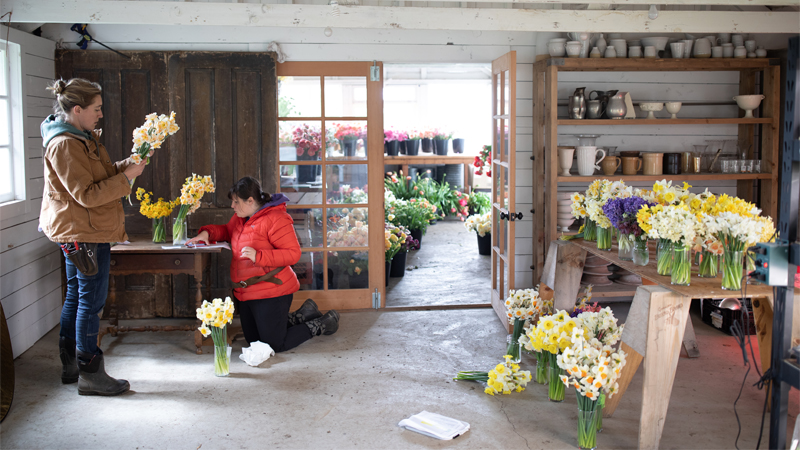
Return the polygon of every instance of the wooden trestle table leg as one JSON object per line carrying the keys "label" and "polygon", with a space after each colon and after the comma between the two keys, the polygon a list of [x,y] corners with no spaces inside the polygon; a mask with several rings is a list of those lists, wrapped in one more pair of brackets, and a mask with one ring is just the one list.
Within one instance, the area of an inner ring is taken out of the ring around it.
{"label": "wooden trestle table leg", "polygon": [[576,245],[571,245],[565,241],[551,241],[547,254],[540,282],[554,289],[554,309],[571,311],[574,305],[580,289],[580,282],[583,271],[586,254],[586,250]]}
{"label": "wooden trestle table leg", "polygon": [[[683,346],[686,351],[689,358],[699,358],[700,356],[699,347],[696,340],[696,336],[694,330],[693,325],[690,318],[688,318],[686,323],[686,327],[683,342]],[[656,285],[658,284],[648,280],[642,277],[642,285]]]}
{"label": "wooden trestle table leg", "polygon": [[617,393],[611,397],[606,399],[605,405],[603,408],[603,417],[612,417],[620,401],[622,396],[627,389],[638,368],[643,360],[643,356],[634,350],[623,341],[620,345],[620,349],[626,353],[626,364],[622,370],[618,381],[619,389]]}

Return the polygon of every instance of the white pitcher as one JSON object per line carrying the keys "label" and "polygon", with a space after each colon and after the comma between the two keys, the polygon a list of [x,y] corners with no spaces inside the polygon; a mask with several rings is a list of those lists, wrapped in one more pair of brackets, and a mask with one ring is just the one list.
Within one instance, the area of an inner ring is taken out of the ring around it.
{"label": "white pitcher", "polygon": [[[595,146],[579,146],[576,148],[578,171],[580,176],[590,176],[594,174],[595,169],[600,169],[598,164],[605,158],[606,154],[603,149],[599,149]],[[595,160],[598,153],[601,154],[600,159]]]}

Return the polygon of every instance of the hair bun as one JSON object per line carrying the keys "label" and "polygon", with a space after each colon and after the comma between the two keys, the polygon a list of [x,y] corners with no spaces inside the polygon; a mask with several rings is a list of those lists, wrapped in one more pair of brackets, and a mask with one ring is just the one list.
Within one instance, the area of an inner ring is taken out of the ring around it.
{"label": "hair bun", "polygon": [[59,79],[58,81],[57,79],[49,89],[53,91],[55,95],[60,95],[63,93],[66,88],[67,84],[63,79]]}

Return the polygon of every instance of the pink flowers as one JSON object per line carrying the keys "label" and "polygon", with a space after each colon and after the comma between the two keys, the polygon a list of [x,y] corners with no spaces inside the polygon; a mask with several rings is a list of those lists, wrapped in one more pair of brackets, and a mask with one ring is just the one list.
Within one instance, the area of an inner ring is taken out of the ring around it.
{"label": "pink flowers", "polygon": [[321,136],[320,129],[304,124],[295,129],[292,134],[292,141],[296,148],[297,156],[307,155],[313,157],[317,155],[321,148]]}
{"label": "pink flowers", "polygon": [[395,129],[384,130],[384,142],[397,141],[404,141],[408,139],[408,135],[406,132],[394,130]]}

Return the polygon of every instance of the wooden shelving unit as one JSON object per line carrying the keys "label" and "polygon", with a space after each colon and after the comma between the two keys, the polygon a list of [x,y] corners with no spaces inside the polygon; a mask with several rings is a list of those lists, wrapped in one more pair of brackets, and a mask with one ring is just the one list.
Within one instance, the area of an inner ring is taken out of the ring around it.
{"label": "wooden shelving unit", "polygon": [[[681,181],[737,180],[737,195],[754,202],[767,214],[777,219],[780,110],[780,65],[777,59],[592,59],[550,58],[534,63],[533,78],[533,201],[533,280],[539,280],[549,242],[559,236],[556,224],[557,196],[558,184],[568,182],[588,182],[604,178],[628,181],[654,181],[663,179]],[[738,134],[746,149],[750,143],[748,159],[756,159],[753,153],[756,131],[759,126],[761,173],[746,173],[732,174],[710,173],[651,176],[647,175],[583,176],[559,176],[557,151],[558,126],[595,126],[620,127],[650,125],[663,126],[738,125]],[[746,119],[741,117],[717,118],[601,119],[574,120],[557,116],[558,73],[575,72],[627,72],[646,71],[651,72],[678,71],[736,71],[740,73],[739,94],[764,94],[759,117]],[[760,198],[752,198],[753,185],[757,182],[760,188]],[[620,295],[630,290],[630,286],[620,286]],[[757,92],[756,75],[760,74],[759,84],[761,92]],[[612,296],[612,290],[605,296]]]}

